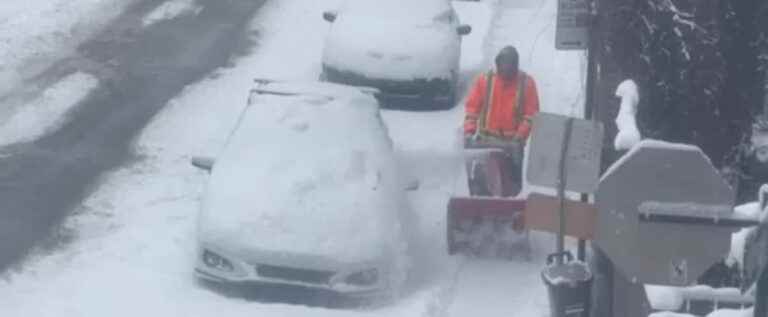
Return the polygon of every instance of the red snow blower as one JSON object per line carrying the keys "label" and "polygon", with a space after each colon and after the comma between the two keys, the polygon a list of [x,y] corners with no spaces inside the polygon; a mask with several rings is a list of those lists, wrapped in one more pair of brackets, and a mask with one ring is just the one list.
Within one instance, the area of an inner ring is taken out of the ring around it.
{"label": "red snow blower", "polygon": [[564,237],[568,235],[582,240],[591,238],[594,231],[595,207],[587,202],[568,199],[565,194],[566,190],[578,193],[592,193],[596,187],[599,171],[599,157],[602,146],[602,126],[592,121],[576,119],[556,114],[540,113],[534,118],[526,169],[527,183],[535,186],[557,188],[557,197],[536,193],[521,197],[523,166],[522,151],[514,148],[515,144],[492,139],[465,143],[467,180],[469,191],[469,196],[451,198],[447,207],[447,246],[449,255],[458,253],[485,257],[508,258],[521,255],[527,259],[531,257],[529,230],[558,233],[558,251],[562,254]]}
{"label": "red snow blower", "polygon": [[510,144],[502,142],[466,142],[465,147],[467,156],[466,171],[470,197],[452,197],[448,203],[447,220],[448,254],[458,253],[482,257],[503,258],[513,258],[521,255],[526,259],[530,259],[530,248],[528,231],[524,227],[523,212],[526,206],[525,200],[511,198],[520,194],[522,186],[522,157],[515,157],[519,151]]}

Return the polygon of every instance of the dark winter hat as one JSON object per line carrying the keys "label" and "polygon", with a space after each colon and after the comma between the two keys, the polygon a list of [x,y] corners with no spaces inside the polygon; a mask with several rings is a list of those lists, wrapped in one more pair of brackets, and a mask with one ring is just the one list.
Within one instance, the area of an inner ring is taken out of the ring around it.
{"label": "dark winter hat", "polygon": [[497,55],[495,61],[497,65],[503,64],[508,65],[512,65],[519,66],[519,55],[517,49],[513,46],[506,46],[500,50],[500,51]]}

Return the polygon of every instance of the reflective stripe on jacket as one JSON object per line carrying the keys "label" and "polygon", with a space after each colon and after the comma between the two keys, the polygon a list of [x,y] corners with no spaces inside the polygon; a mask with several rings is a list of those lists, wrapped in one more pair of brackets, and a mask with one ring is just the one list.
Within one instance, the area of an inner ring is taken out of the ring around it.
{"label": "reflective stripe on jacket", "polygon": [[[483,132],[493,135],[505,137],[517,137],[525,139],[530,134],[532,117],[539,111],[539,100],[536,85],[532,77],[521,71],[515,80],[505,80],[495,74],[492,79],[493,85],[491,102],[486,112],[485,128]],[[464,129],[465,134],[473,134],[476,130],[485,100],[485,95],[487,91],[486,74],[481,74],[476,80],[469,93],[466,103]],[[520,123],[517,119],[517,99],[518,81],[521,76],[526,76],[524,99]]]}

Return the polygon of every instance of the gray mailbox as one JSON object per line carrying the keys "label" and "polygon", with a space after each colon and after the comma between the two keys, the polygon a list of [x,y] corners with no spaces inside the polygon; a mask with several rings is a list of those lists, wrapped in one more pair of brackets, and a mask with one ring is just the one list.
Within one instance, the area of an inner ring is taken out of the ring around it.
{"label": "gray mailbox", "polygon": [[608,170],[601,179],[595,198],[599,212],[595,240],[613,262],[615,266],[630,282],[679,286],[691,285],[709,266],[729,253],[731,234],[744,224],[733,212],[734,193],[719,175],[706,156],[698,147],[654,141],[643,141]]}

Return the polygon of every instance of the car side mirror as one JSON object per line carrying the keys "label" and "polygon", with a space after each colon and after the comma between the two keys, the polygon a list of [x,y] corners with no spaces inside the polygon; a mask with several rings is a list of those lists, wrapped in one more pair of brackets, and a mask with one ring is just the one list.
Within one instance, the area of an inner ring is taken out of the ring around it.
{"label": "car side mirror", "polygon": [[206,157],[196,156],[190,159],[190,161],[191,165],[199,169],[209,172],[211,172],[213,168],[215,163],[215,159],[210,157]]}
{"label": "car side mirror", "polygon": [[464,36],[470,34],[472,30],[472,27],[469,25],[464,24],[457,27],[457,33],[462,36]]}
{"label": "car side mirror", "polygon": [[328,22],[332,23],[336,20],[337,16],[337,13],[332,11],[326,11],[324,12],[323,13],[323,19]]}

